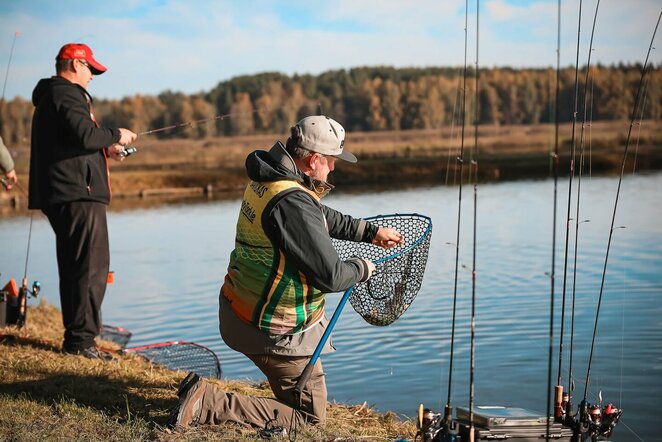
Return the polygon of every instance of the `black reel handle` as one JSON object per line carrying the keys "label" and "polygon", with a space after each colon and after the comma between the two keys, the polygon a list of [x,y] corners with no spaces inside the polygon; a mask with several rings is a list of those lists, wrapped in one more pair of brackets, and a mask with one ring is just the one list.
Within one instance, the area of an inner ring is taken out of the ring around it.
{"label": "black reel handle", "polygon": [[118,154],[122,157],[127,157],[133,154],[137,153],[138,149],[136,147],[132,146],[127,146]]}

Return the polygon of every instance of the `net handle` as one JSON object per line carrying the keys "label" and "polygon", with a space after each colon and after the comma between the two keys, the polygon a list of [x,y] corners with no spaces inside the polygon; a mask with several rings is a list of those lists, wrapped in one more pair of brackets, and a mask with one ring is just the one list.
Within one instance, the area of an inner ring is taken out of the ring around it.
{"label": "net handle", "polygon": [[[343,309],[352,292],[354,287],[349,287],[344,293],[339,303],[310,360],[304,369],[295,386],[294,393],[295,405],[300,407],[300,401],[302,392],[312,373],[313,368]],[[371,220],[397,216],[415,216],[427,220],[427,228],[419,237],[415,242],[403,250],[385,257],[373,261],[374,264],[380,264],[386,261],[397,257],[411,250],[420,244],[430,233],[432,226],[431,218],[423,215],[415,214],[396,214],[387,216],[379,215],[374,217],[366,218],[366,220]]]}

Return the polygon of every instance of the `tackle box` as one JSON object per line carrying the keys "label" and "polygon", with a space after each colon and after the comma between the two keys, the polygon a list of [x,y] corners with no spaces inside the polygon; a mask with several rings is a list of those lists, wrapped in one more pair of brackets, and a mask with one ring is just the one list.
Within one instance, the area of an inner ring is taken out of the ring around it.
{"label": "tackle box", "polygon": [[[521,408],[497,406],[476,406],[474,410],[474,437],[475,441],[486,440],[514,440],[518,442],[538,442],[546,440],[547,430],[547,418],[539,413]],[[549,440],[558,441],[572,441],[573,429],[553,421],[553,418],[548,418],[550,422],[550,435]],[[456,417],[460,427],[460,434],[463,440],[469,440],[470,418],[468,409],[457,407],[456,412]]]}

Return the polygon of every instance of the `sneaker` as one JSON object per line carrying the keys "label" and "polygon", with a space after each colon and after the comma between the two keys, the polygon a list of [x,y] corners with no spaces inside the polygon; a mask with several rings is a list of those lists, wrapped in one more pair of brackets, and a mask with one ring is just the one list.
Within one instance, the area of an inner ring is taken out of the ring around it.
{"label": "sneaker", "polygon": [[82,349],[64,349],[65,353],[73,355],[79,355],[89,359],[93,359],[107,361],[112,360],[112,356],[111,354],[98,349],[96,346],[92,346]]}
{"label": "sneaker", "polygon": [[178,390],[179,402],[177,406],[172,410],[166,427],[174,429],[185,429],[192,425],[197,424],[200,418],[202,401],[205,391],[206,385],[206,381],[194,373],[189,373],[185,379],[181,382]]}

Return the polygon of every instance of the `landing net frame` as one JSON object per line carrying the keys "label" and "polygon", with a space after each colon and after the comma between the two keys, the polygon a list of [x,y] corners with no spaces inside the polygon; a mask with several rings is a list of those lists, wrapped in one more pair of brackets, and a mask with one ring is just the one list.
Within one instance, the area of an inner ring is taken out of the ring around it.
{"label": "landing net frame", "polygon": [[333,243],[340,258],[344,260],[357,256],[371,260],[377,268],[369,280],[355,285],[349,299],[354,310],[369,324],[377,326],[387,326],[402,316],[412,303],[421,286],[428,257],[432,231],[432,218],[419,214],[400,214],[382,215],[366,218],[370,223],[382,227],[390,227],[403,234],[403,244],[390,249],[385,249],[369,243],[332,239]]}

